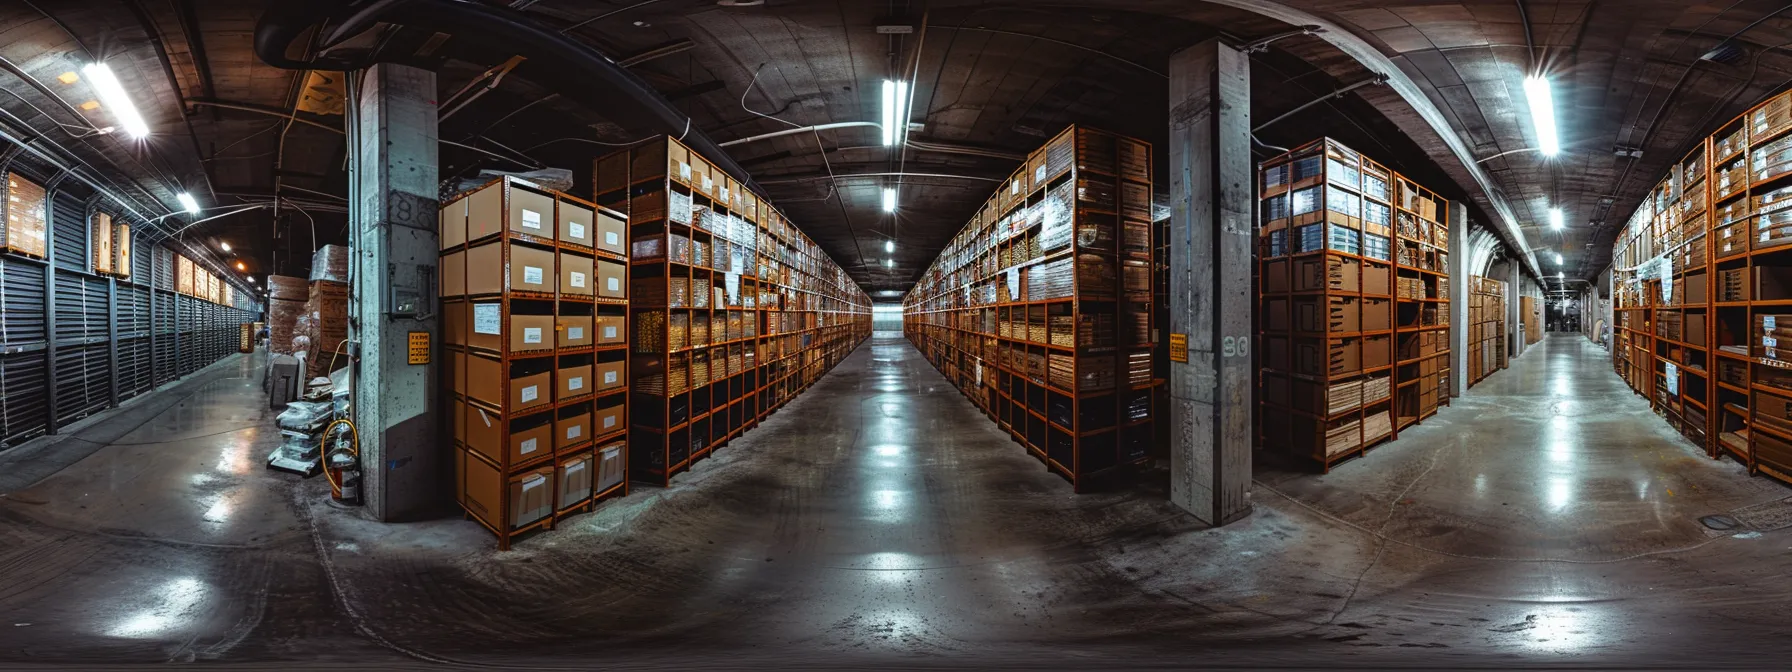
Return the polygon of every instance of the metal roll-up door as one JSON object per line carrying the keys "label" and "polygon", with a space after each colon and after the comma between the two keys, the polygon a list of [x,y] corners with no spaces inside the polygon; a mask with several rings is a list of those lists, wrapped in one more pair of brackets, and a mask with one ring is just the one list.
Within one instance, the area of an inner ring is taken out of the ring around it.
{"label": "metal roll-up door", "polygon": [[120,369],[118,373],[120,377],[119,392],[121,400],[132,397],[147,391],[152,387],[151,380],[148,332],[150,328],[148,297],[149,289],[144,286],[121,283],[118,288],[118,298],[121,320],[118,327],[120,338],[118,348]]}
{"label": "metal roll-up door", "polygon": [[77,420],[109,405],[110,368],[109,349],[110,316],[106,280],[58,269],[55,294],[57,369],[54,383],[59,426]]}
{"label": "metal roll-up door", "polygon": [[159,288],[152,290],[156,293],[152,323],[156,333],[155,346],[155,378],[158,383],[168,381],[178,377],[178,353],[175,343],[175,329],[174,294]]}
{"label": "metal roll-up door", "polygon": [[57,268],[82,271],[89,270],[87,208],[80,196],[69,190],[68,186],[74,180],[65,180],[52,199],[51,225],[51,240]]}
{"label": "metal roll-up door", "polygon": [[47,370],[44,357],[45,335],[44,308],[44,268],[41,263],[0,255],[0,449],[17,445],[47,432]]}
{"label": "metal roll-up door", "polygon": [[198,370],[203,344],[203,335],[200,329],[199,300],[182,297],[179,319],[179,328],[181,332],[180,345],[180,372],[183,376]]}

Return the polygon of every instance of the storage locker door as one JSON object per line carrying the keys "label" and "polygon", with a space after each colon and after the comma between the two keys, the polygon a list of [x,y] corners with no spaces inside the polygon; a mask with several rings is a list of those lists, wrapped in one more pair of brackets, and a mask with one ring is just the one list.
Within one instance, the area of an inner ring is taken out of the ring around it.
{"label": "storage locker door", "polygon": [[45,331],[44,314],[44,277],[42,264],[0,256],[0,345],[9,350],[22,348],[26,351],[0,355],[0,450],[44,434],[47,428],[47,369],[44,358]]}
{"label": "storage locker door", "polygon": [[51,243],[56,256],[55,264],[58,268],[81,271],[89,270],[91,258],[88,253],[88,235],[85,203],[67,190],[66,185],[74,182],[68,180],[63,188],[57,190],[52,200],[51,217]]}

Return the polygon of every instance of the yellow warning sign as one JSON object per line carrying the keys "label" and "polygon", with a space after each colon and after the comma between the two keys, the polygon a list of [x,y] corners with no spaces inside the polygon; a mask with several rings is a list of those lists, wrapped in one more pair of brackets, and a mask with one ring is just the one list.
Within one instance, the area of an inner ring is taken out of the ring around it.
{"label": "yellow warning sign", "polygon": [[412,365],[423,365],[430,363],[430,337],[428,332],[414,332],[408,332],[408,363]]}
{"label": "yellow warning sign", "polygon": [[1169,355],[1171,360],[1175,362],[1184,363],[1188,363],[1187,340],[1187,334],[1173,333],[1170,334],[1169,349]]}

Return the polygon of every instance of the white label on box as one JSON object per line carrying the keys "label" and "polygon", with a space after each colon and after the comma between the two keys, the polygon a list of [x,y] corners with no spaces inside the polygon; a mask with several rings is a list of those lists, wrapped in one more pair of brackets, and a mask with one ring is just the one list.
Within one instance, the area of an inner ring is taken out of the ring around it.
{"label": "white label on box", "polygon": [[493,335],[502,335],[501,304],[474,304],[474,333]]}
{"label": "white label on box", "polygon": [[568,339],[572,341],[583,340],[583,327],[572,326],[567,328]]}
{"label": "white label on box", "polygon": [[579,390],[583,388],[583,380],[582,376],[576,376],[568,378],[568,390]]}
{"label": "white label on box", "polygon": [[1777,317],[1772,315],[1764,316],[1763,315],[1764,327],[1770,330],[1776,328]]}
{"label": "white label on box", "polygon": [[690,165],[684,162],[679,162],[678,165],[680,178],[685,181],[689,181],[691,177],[691,169]]}
{"label": "white label on box", "polygon": [[566,428],[565,434],[565,438],[570,440],[578,437],[582,435],[582,426],[576,424]]}
{"label": "white label on box", "polygon": [[524,329],[523,339],[524,343],[537,344],[542,343],[542,330],[538,327],[529,327]]}
{"label": "white label on box", "polygon": [[604,237],[606,245],[613,246],[619,245],[619,237],[616,232],[610,231],[612,232],[605,232]]}
{"label": "white label on box", "polygon": [[533,438],[530,438],[523,441],[520,445],[520,453],[524,455],[534,452],[537,448],[537,439]]}
{"label": "white label on box", "polygon": [[526,228],[541,229],[541,214],[535,211],[524,208],[522,211],[522,225]]}
{"label": "white label on box", "polygon": [[1036,183],[1043,182],[1046,176],[1047,168],[1042,165],[1035,170],[1034,180]]}
{"label": "white label on box", "polygon": [[524,284],[543,284],[543,269],[538,267],[529,266],[525,266],[524,271]]}
{"label": "white label on box", "polygon": [[1770,232],[1766,231],[1761,232],[1760,240],[1763,242],[1770,241]]}
{"label": "white label on box", "polygon": [[569,236],[576,239],[583,239],[587,237],[586,232],[586,226],[580,222],[568,221]]}
{"label": "white label on box", "polygon": [[607,278],[607,291],[620,291],[620,279],[615,277]]}
{"label": "white label on box", "polygon": [[1014,179],[1011,184],[1011,194],[1018,194],[1020,186],[1018,179]]}
{"label": "white label on box", "polygon": [[704,175],[702,182],[702,189],[706,192],[713,192],[714,186],[713,180],[707,175]]}
{"label": "white label on box", "polygon": [[607,340],[616,338],[617,334],[615,326],[604,326],[603,338]]}
{"label": "white label on box", "polygon": [[606,385],[615,384],[617,377],[617,373],[613,371],[606,371],[604,375],[604,382]]}
{"label": "white label on box", "polygon": [[570,286],[578,288],[584,288],[586,285],[586,277],[585,273],[574,271],[569,272]]}
{"label": "white label on box", "polygon": [[725,203],[729,202],[729,189],[725,186],[720,189],[720,200]]}
{"label": "white label on box", "polygon": [[525,403],[535,401],[538,397],[538,393],[537,386],[531,385],[523,388],[520,392],[520,400]]}
{"label": "white label on box", "polygon": [[608,428],[613,427],[616,423],[617,418],[613,415],[609,415],[604,417],[604,428]]}
{"label": "white label on box", "polygon": [[1777,339],[1773,337],[1763,337],[1762,342],[1763,347],[1772,348],[1777,347]]}

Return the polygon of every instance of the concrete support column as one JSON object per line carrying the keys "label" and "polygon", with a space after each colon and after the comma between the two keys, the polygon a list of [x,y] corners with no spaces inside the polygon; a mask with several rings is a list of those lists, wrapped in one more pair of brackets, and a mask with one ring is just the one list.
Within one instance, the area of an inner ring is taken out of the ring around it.
{"label": "concrete support column", "polygon": [[429,364],[410,364],[407,359],[409,334],[425,333],[433,350],[440,340],[435,314],[436,292],[438,182],[436,80],[433,72],[403,65],[383,64],[351,74],[351,87],[357,85],[350,138],[352,288],[350,336],[358,353],[354,420],[359,433],[366,502],[371,516],[383,521],[411,520],[431,515],[449,501],[445,487],[448,452],[438,439],[436,365],[433,351]]}
{"label": "concrete support column", "polygon": [[1469,274],[1471,250],[1466,202],[1451,202],[1448,207],[1449,263],[1447,270],[1449,274],[1450,332],[1451,396],[1461,396],[1467,390],[1469,339]]}
{"label": "concrete support column", "polygon": [[[1173,54],[1170,60],[1170,127],[1168,153],[1172,215],[1169,235],[1171,363],[1171,500],[1210,526],[1226,525],[1248,515],[1253,437],[1252,276],[1254,233],[1255,163],[1251,154],[1249,64],[1248,56],[1216,40],[1209,40]],[[1178,361],[1175,341],[1186,338],[1186,361]]]}

